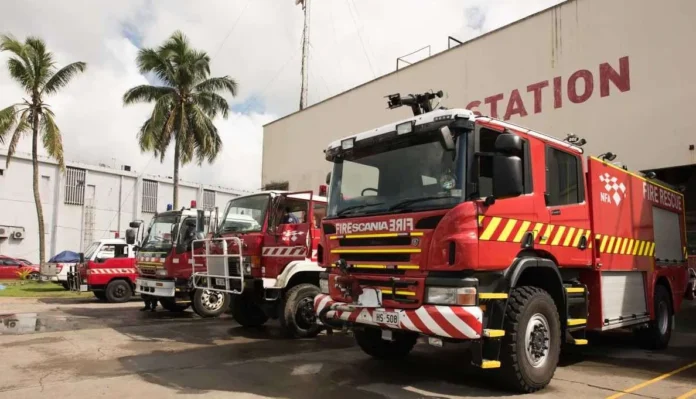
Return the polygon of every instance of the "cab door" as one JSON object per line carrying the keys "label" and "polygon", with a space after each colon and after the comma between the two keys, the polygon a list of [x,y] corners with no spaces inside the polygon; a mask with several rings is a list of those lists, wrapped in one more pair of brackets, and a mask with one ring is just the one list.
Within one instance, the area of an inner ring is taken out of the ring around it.
{"label": "cab door", "polygon": [[[311,255],[312,234],[311,223],[313,213],[311,192],[285,194],[275,197],[271,204],[268,220],[268,225],[264,239],[264,247],[262,251],[262,263],[265,268],[265,275],[272,278],[278,276],[290,261],[305,259]],[[297,219],[297,223],[283,220],[288,208],[290,214]]]}
{"label": "cab door", "polygon": [[560,266],[581,267],[587,267],[591,266],[592,259],[590,247],[591,241],[591,235],[589,219],[589,212],[582,155],[567,149],[546,144],[545,154],[546,176],[545,200],[546,212],[542,214],[544,226],[539,234],[538,243],[540,247],[553,254]]}

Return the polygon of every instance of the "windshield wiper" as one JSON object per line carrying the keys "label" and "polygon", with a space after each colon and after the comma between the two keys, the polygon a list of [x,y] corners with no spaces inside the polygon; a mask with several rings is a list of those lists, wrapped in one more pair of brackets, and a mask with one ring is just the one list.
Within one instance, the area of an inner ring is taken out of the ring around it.
{"label": "windshield wiper", "polygon": [[385,202],[377,202],[373,203],[359,204],[347,207],[337,212],[336,216],[341,216],[347,213],[347,212],[359,209],[370,206],[382,205]]}
{"label": "windshield wiper", "polygon": [[406,199],[402,201],[398,202],[390,207],[389,210],[393,210],[402,209],[405,207],[414,203],[426,201],[430,200],[441,199],[454,198],[448,195],[432,195],[434,196],[429,196],[414,198]]}

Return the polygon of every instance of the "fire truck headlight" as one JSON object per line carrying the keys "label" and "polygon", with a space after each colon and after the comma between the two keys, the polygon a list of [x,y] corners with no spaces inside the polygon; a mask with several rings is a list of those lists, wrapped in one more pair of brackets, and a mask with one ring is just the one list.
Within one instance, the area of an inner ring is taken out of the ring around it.
{"label": "fire truck headlight", "polygon": [[167,277],[168,275],[168,273],[166,269],[157,269],[155,273],[157,277]]}
{"label": "fire truck headlight", "polygon": [[475,287],[427,287],[426,290],[425,302],[430,304],[443,305],[455,305],[472,306],[476,305],[477,293]]}
{"label": "fire truck headlight", "polygon": [[341,142],[341,146],[343,150],[348,150],[354,148],[355,138],[351,138],[349,139],[344,140]]}
{"label": "fire truck headlight", "polygon": [[249,275],[251,274],[251,266],[252,265],[248,264],[244,266],[244,274]]}
{"label": "fire truck headlight", "polygon": [[320,288],[320,292],[323,294],[329,294],[329,286],[328,279],[320,279],[319,282]]}

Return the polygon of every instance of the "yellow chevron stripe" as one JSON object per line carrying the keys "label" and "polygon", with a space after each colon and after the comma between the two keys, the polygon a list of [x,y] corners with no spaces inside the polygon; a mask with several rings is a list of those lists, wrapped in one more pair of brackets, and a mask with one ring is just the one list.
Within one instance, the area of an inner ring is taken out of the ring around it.
{"label": "yellow chevron stripe", "polygon": [[644,249],[646,242],[644,241],[640,241],[640,246],[638,250],[638,256],[643,256]]}
{"label": "yellow chevron stripe", "polygon": [[627,238],[623,240],[623,242],[620,253],[623,254],[625,254],[626,248],[629,241],[629,239]]}
{"label": "yellow chevron stripe", "polygon": [[522,224],[519,229],[513,240],[513,242],[517,243],[521,242],[522,238],[527,231],[528,231],[529,227],[532,223],[528,221],[523,221]]}
{"label": "yellow chevron stripe", "polygon": [[654,256],[655,244],[655,242],[652,242],[650,247],[649,256]]}
{"label": "yellow chevron stripe", "polygon": [[543,223],[536,223],[536,224],[533,230],[534,237],[535,241],[543,227]]}
{"label": "yellow chevron stripe", "polygon": [[565,239],[563,243],[563,246],[569,246],[571,241],[573,237],[575,232],[575,228],[571,227],[570,227]]}
{"label": "yellow chevron stripe", "polygon": [[554,239],[551,244],[551,245],[555,246],[558,245],[562,237],[564,232],[565,232],[566,228],[565,226],[559,226],[559,228],[556,233]]}
{"label": "yellow chevron stripe", "polygon": [[613,246],[616,238],[615,236],[610,236],[608,244],[606,249],[606,253],[611,253],[612,251]]}
{"label": "yellow chevron stripe", "polygon": [[629,243],[628,246],[626,250],[626,254],[630,255],[632,254],[632,250],[635,240],[633,239],[629,239]]}
{"label": "yellow chevron stripe", "polygon": [[586,239],[588,244],[587,243],[587,248],[592,248],[594,240],[590,238],[592,235],[591,231],[589,229],[585,234]]}
{"label": "yellow chevron stripe", "polygon": [[636,256],[638,254],[641,241],[636,239],[636,240],[632,255]]}
{"label": "yellow chevron stripe", "polygon": [[501,217],[492,217],[489,224],[485,229],[481,236],[480,235],[480,240],[489,240],[490,238],[494,233],[499,225],[501,221]]}
{"label": "yellow chevron stripe", "polygon": [[582,236],[584,235],[585,231],[584,229],[578,229],[577,235],[573,241],[572,245],[575,247],[577,247]]}
{"label": "yellow chevron stripe", "polygon": [[509,219],[499,237],[497,241],[503,242],[507,240],[514,228],[517,223],[517,220],[513,219]]}
{"label": "yellow chevron stripe", "polygon": [[555,226],[550,224],[548,225],[547,225],[546,229],[541,239],[540,244],[545,245],[548,241],[550,238]]}
{"label": "yellow chevron stripe", "polygon": [[479,215],[478,217],[478,221],[479,227],[482,226],[482,223],[484,219],[484,215]]}
{"label": "yellow chevron stripe", "polygon": [[609,236],[605,235],[602,238],[600,249],[600,253],[604,253],[606,246],[607,241]]}
{"label": "yellow chevron stripe", "polygon": [[613,252],[614,254],[618,254],[620,249],[621,244],[623,240],[621,237],[617,237],[617,239]]}

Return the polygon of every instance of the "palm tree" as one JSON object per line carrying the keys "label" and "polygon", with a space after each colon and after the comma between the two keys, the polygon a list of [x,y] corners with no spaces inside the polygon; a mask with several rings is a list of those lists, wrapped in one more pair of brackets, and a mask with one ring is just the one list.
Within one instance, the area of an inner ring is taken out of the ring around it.
{"label": "palm tree", "polygon": [[157,49],[144,48],[139,51],[137,58],[137,65],[142,74],[153,73],[162,84],[157,86],[143,85],[132,88],[125,93],[123,99],[125,105],[142,102],[154,103],[153,111],[138,132],[138,140],[142,152],[152,152],[163,162],[166,150],[174,139],[174,182],[173,205],[174,209],[178,208],[179,166],[189,163],[196,157],[199,166],[205,160],[212,164],[222,147],[222,141],[212,120],[218,115],[227,118],[229,107],[226,99],[217,93],[228,93],[234,97],[237,92],[237,82],[228,76],[220,77],[210,77],[210,57],[204,52],[192,48],[186,36],[178,30]]}
{"label": "palm tree", "polygon": [[61,171],[65,170],[61,132],[55,121],[55,115],[48,104],[44,102],[45,97],[58,93],[75,76],[86,69],[86,62],[74,62],[57,71],[52,53],[48,51],[43,40],[36,37],[27,37],[23,43],[8,35],[1,35],[0,40],[0,51],[9,51],[12,55],[7,64],[11,76],[26,92],[27,96],[23,101],[0,110],[0,143],[4,143],[7,135],[12,131],[6,162],[8,168],[22,134],[32,132],[33,190],[39,229],[39,262],[43,266],[45,259],[45,229],[39,187],[38,141],[40,133],[43,146],[49,155],[57,160]]}

